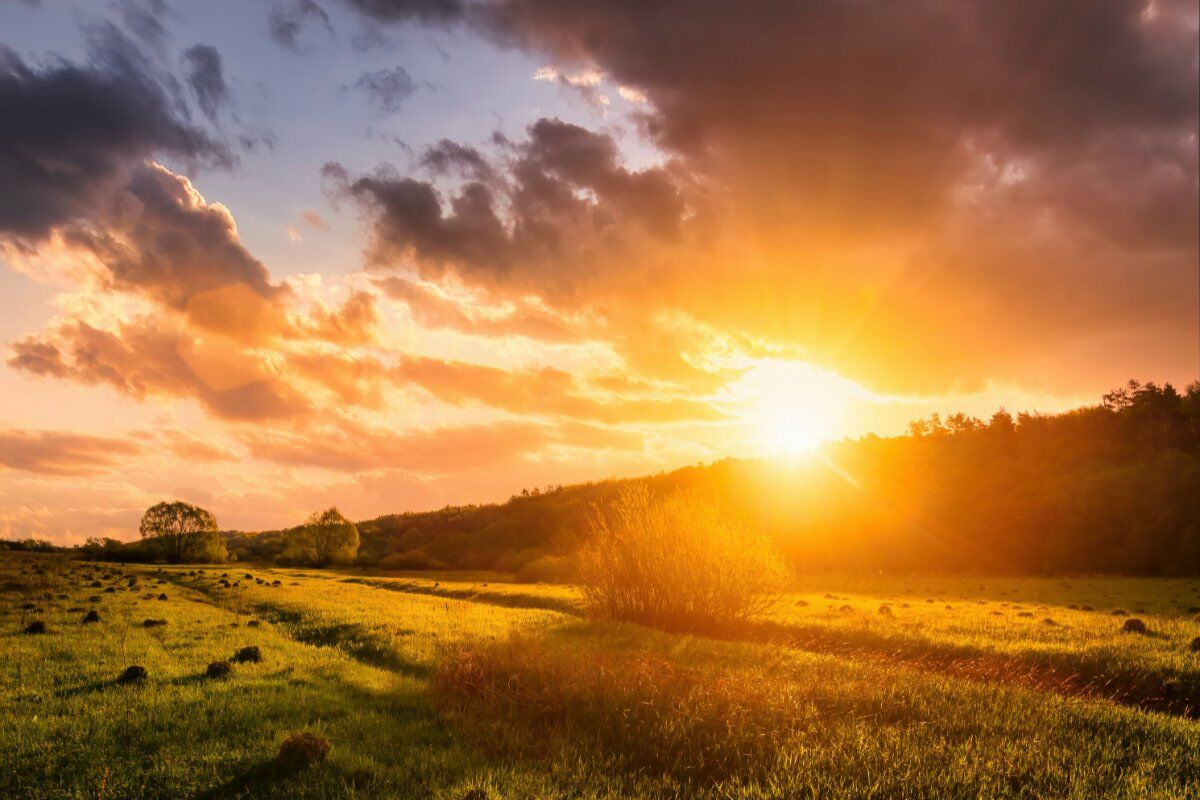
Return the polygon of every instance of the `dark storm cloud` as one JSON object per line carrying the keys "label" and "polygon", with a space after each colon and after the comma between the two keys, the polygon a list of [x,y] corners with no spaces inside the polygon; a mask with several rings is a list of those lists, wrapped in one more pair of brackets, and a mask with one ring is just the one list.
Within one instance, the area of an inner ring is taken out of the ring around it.
{"label": "dark storm cloud", "polygon": [[226,82],[219,52],[210,45],[197,44],[186,50],[183,55],[187,81],[192,90],[201,109],[210,120],[215,121],[221,109],[229,106],[231,101],[229,88]]}
{"label": "dark storm cloud", "polygon": [[416,92],[416,84],[404,67],[396,67],[363,73],[353,85],[354,89],[365,95],[381,113],[394,113],[400,110],[404,102]]}
{"label": "dark storm cloud", "polygon": [[168,93],[142,70],[135,54],[122,47],[101,47],[93,51],[93,63],[84,67],[59,60],[39,69],[27,65],[14,52],[0,45],[0,187],[0,234],[38,238],[65,222],[89,216],[116,190],[125,184],[133,167],[153,155],[169,155],[192,161],[229,162],[232,158],[226,148],[180,118]]}
{"label": "dark storm cloud", "polygon": [[1194,132],[1197,112],[1196,37],[1186,1],[1082,0],[949,3],[821,0],[792,4],[679,0],[654,4],[627,0],[505,0],[477,7],[476,22],[498,40],[577,65],[600,67],[616,82],[637,88],[653,103],[645,127],[664,148],[689,155],[693,165],[740,186],[764,212],[783,199],[795,217],[882,223],[907,222],[939,205],[964,168],[963,149],[973,140],[1003,158],[1068,159],[1113,131]]}
{"label": "dark storm cloud", "polygon": [[286,0],[273,5],[268,14],[268,28],[271,38],[280,45],[290,50],[299,51],[299,39],[304,29],[309,23],[320,24],[331,37],[334,31],[329,15],[322,7],[312,0]]}
{"label": "dark storm cloud", "polygon": [[[493,41],[534,55],[560,74],[591,70],[647,99],[630,113],[668,160],[664,167],[635,172],[622,169],[611,138],[581,128],[539,121],[489,179],[458,170],[465,183],[443,203],[435,184],[385,172],[350,180],[346,187],[373,212],[376,263],[412,258],[427,277],[449,267],[474,283],[597,301],[675,308],[717,327],[802,346],[814,358],[863,366],[862,373],[892,387],[907,353],[926,353],[924,369],[907,368],[911,388],[945,387],[952,377],[1009,375],[1056,335],[1064,351],[1098,336],[1116,336],[1095,316],[1067,314],[1060,299],[1083,294],[1092,310],[1123,303],[1121,331],[1163,329],[1162,346],[1178,364],[1194,364],[1194,339],[1175,334],[1196,325],[1195,306],[1162,299],[1195,297],[1198,226],[1197,120],[1200,113],[1198,10],[1192,0],[914,0],[815,0],[793,3],[705,0],[499,0],[465,6],[462,24]],[[1008,262],[1021,238],[1039,243],[1040,257]],[[964,324],[989,332],[986,340],[965,346]],[[1007,302],[1042,311],[1014,315]],[[634,264],[653,281],[629,280]],[[441,167],[436,154],[422,168]]]}
{"label": "dark storm cloud", "polygon": [[386,168],[372,175],[352,176],[337,164],[327,165],[324,172],[340,193],[358,200],[373,221],[373,261],[383,266],[413,253],[418,262],[436,271],[449,266],[483,279],[520,270],[524,277],[540,276],[547,290],[593,268],[596,258],[631,252],[646,241],[674,241],[681,236],[685,206],[668,172],[658,167],[634,172],[620,166],[613,138],[555,119],[541,119],[529,127],[527,140],[512,146],[506,182],[494,181],[487,161],[474,149],[442,141],[421,158],[433,170],[465,169],[476,177],[466,182],[443,209],[440,194],[431,183],[397,175]]}
{"label": "dark storm cloud", "polygon": [[371,19],[387,23],[398,23],[416,20],[425,23],[446,23],[456,21],[463,17],[467,4],[462,0],[342,0],[343,3]]}

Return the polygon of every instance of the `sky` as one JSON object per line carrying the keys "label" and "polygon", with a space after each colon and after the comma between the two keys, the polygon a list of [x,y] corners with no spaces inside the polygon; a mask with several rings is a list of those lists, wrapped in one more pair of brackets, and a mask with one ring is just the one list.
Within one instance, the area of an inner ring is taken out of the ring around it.
{"label": "sky", "polygon": [[1193,0],[816,0],[793,3],[702,0],[0,0],[0,537],[79,543],[91,535],[133,539],[143,510],[166,498],[205,505],[227,530],[285,528],[332,504],[352,518],[504,499],[522,489],[654,472],[721,458],[778,455],[847,436],[901,434],[909,420],[935,413],[1052,412],[1090,403],[1131,378],[1188,385],[1200,372],[1198,177],[1198,10]]}

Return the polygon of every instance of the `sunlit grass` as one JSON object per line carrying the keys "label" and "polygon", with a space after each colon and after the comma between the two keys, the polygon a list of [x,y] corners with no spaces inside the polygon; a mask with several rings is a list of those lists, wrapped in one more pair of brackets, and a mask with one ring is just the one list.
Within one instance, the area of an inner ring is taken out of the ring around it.
{"label": "sunlit grass", "polygon": [[[944,651],[1001,665],[1047,663],[1133,674],[1195,676],[1200,659],[1187,645],[1200,629],[1187,613],[1197,585],[1192,581],[843,578],[806,578],[774,613],[750,622],[745,642],[673,635],[637,626],[588,622],[573,587],[505,583],[488,576],[386,577],[253,567],[168,568],[160,579],[153,568],[53,564],[40,584],[23,558],[0,561],[0,796],[18,798],[277,797],[461,799],[470,788],[484,788],[491,798],[613,797],[1190,797],[1200,791],[1200,726],[1184,717],[1059,691],[1053,684],[1023,683],[943,669],[927,655]],[[292,774],[271,768],[282,738],[301,729],[322,733],[335,747],[326,765]],[[236,665],[232,679],[203,679],[206,665],[251,643],[263,649],[263,663]],[[1123,634],[1108,605],[1142,610],[1151,635]],[[84,585],[83,573],[141,575],[136,592],[115,577],[101,582],[122,588],[112,593]],[[134,662],[150,669],[145,687],[118,687],[114,678]],[[780,630],[821,634],[791,646],[766,634]],[[103,622],[85,627],[76,608],[99,608]],[[35,616],[48,624],[45,636],[18,633]],[[482,668],[449,681],[466,658]],[[141,628],[145,618],[167,619],[163,627]]]}

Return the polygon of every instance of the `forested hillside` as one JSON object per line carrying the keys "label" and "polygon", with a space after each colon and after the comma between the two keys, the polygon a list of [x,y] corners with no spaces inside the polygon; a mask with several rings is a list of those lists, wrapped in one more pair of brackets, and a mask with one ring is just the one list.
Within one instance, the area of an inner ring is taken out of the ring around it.
{"label": "forested hillside", "polygon": [[[727,512],[743,516],[769,535],[797,570],[1084,572],[1156,575],[1200,574],[1200,382],[1181,393],[1170,386],[1132,382],[1092,406],[1052,415],[997,413],[986,421],[958,414],[914,421],[907,436],[869,437],[829,444],[822,453],[798,460],[727,460],[644,478],[655,494],[690,488],[716,497]],[[587,533],[587,515],[616,495],[629,479],[521,492],[503,504],[449,507],[431,512],[391,514],[359,523],[358,565],[388,569],[491,569],[517,573],[529,580],[562,578],[575,547]],[[285,530],[259,533],[226,532],[227,549],[240,561],[284,561]],[[110,540],[91,555],[120,560],[154,560],[145,542],[125,545]],[[37,543],[0,543],[0,547],[37,547]]]}
{"label": "forested hillside", "polygon": [[[823,455],[801,461],[727,460],[647,478],[656,493],[691,487],[716,495],[729,511],[746,516],[769,533],[799,570],[998,570],[1020,572],[1094,571],[1135,574],[1200,574],[1200,383],[1181,394],[1170,386],[1132,382],[1092,406],[1057,415],[1010,415],[1002,411],[985,421],[959,415],[915,421],[906,436],[845,441],[828,446]],[[516,571],[545,557],[569,553],[585,533],[587,510],[615,495],[624,480],[524,492],[499,505],[449,507],[435,512],[395,514],[360,523],[359,563],[399,568],[452,567]],[[283,532],[231,535],[230,549],[244,559],[274,559],[281,552]]]}

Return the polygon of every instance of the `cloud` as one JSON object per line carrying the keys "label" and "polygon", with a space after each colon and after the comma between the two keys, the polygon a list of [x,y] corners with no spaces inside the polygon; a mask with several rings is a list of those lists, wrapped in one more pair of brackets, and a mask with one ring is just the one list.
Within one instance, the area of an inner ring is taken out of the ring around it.
{"label": "cloud", "polygon": [[391,276],[377,279],[377,285],[390,297],[405,303],[413,316],[423,327],[431,329],[448,329],[463,333],[489,337],[518,336],[544,342],[566,342],[579,341],[590,336],[587,327],[580,322],[558,314],[528,299],[523,299],[497,313],[496,305],[489,308],[490,314],[481,314],[477,308],[461,304],[435,291],[432,287],[398,277]]}
{"label": "cloud", "polygon": [[120,0],[118,6],[123,24],[142,41],[159,50],[164,48],[170,36],[162,20],[172,12],[163,0]]}
{"label": "cloud", "polygon": [[[647,254],[656,244],[681,239],[686,228],[684,199],[668,172],[657,166],[634,172],[620,165],[614,139],[556,119],[542,119],[529,126],[527,140],[514,146],[515,155],[509,167],[510,183],[482,182],[475,166],[476,179],[467,181],[446,205],[434,185],[384,169],[369,175],[353,176],[338,164],[327,164],[323,172],[341,195],[356,199],[372,224],[371,262],[380,267],[400,263],[412,256],[425,276],[434,278],[453,270],[477,282],[534,288],[548,297],[574,288],[583,276],[594,273],[614,260]],[[464,147],[455,151],[443,144],[427,155],[433,165],[478,165],[478,152]]]}
{"label": "cloud", "polygon": [[281,375],[271,361],[218,340],[209,342],[163,326],[148,316],[118,325],[115,330],[103,330],[83,322],[67,322],[40,335],[13,342],[9,367],[42,377],[71,380],[87,385],[107,385],[120,393],[141,400],[153,397],[197,399],[213,416],[228,420],[256,421],[301,417],[311,410],[310,402]]}
{"label": "cloud", "polygon": [[601,91],[599,87],[603,84],[605,75],[594,69],[585,69],[574,74],[563,73],[551,66],[545,66],[538,69],[533,75],[534,80],[556,83],[561,86],[574,91],[587,102],[593,106],[602,107],[609,105],[610,101],[608,96]]}
{"label": "cloud", "polygon": [[157,430],[152,436],[161,442],[171,453],[188,462],[209,462],[234,461],[238,458],[237,454],[226,448],[195,435],[183,431],[166,428]]}
{"label": "cloud", "polygon": [[27,65],[11,50],[0,45],[0,186],[0,234],[35,239],[45,238],[54,227],[92,216],[127,182],[133,170],[145,159],[162,154],[197,162],[228,163],[232,158],[226,148],[180,118],[163,88],[141,71],[129,52],[93,47],[93,62],[85,67],[59,61],[38,70]]}
{"label": "cloud", "polygon": [[516,466],[542,454],[547,447],[613,448],[620,450],[639,450],[643,444],[640,436],[578,424],[556,426],[518,420],[504,420],[488,424],[444,426],[401,432],[346,423],[301,435],[284,432],[256,430],[246,432],[245,443],[253,457],[291,466],[316,468],[348,473],[382,471],[400,471],[423,476],[460,475],[491,472],[500,467]]}
{"label": "cloud", "polygon": [[[208,326],[227,327],[228,309],[219,306],[241,295],[252,302],[255,296],[265,301],[286,291],[271,282],[266,268],[242,246],[232,214],[221,204],[208,204],[187,179],[153,163],[132,168],[126,187],[114,193],[112,200],[94,224],[68,227],[63,237],[66,246],[91,253],[105,268],[114,288],[138,292],[174,309],[185,310]],[[269,319],[258,319],[249,322],[269,325]],[[269,307],[251,311],[269,315]]]}
{"label": "cloud", "polygon": [[452,426],[401,433],[388,429],[374,429],[351,424],[323,430],[316,436],[263,431],[249,432],[246,437],[246,444],[253,457],[279,463],[347,472],[394,469],[424,474],[442,474],[490,469],[519,459],[540,449],[552,440],[552,429],[529,422],[512,421],[483,425]]}
{"label": "cloud", "polygon": [[48,475],[65,476],[87,474],[119,465],[122,460],[141,454],[143,447],[132,440],[57,431],[10,430],[0,430],[0,467]]}
{"label": "cloud", "polygon": [[422,152],[418,163],[436,176],[453,176],[465,178],[487,184],[495,183],[498,179],[496,170],[486,157],[476,148],[446,139],[442,139],[436,143],[428,147]]}
{"label": "cloud", "polygon": [[457,21],[464,16],[467,6],[466,0],[342,0],[342,2],[372,20],[387,23],[400,23],[412,21],[418,21],[429,24],[442,24]]}
{"label": "cloud", "polygon": [[[1083,294],[1096,309],[1126,302],[1119,324],[1129,337],[1154,329],[1180,377],[1194,371],[1194,338],[1177,335],[1196,325],[1195,308],[1163,299],[1194,297],[1200,233],[1197,228],[1198,14],[1186,0],[1037,0],[847,4],[836,0],[795,4],[581,0],[502,0],[469,5],[460,19],[467,28],[554,65],[539,76],[590,90],[609,83],[638,104],[629,118],[664,159],[658,167],[628,169],[612,136],[555,120],[539,120],[484,175],[459,168],[457,189],[394,170],[344,177],[344,191],[362,204],[372,228],[371,264],[413,268],[427,281],[451,274],[470,285],[513,297],[535,292],[556,307],[598,308],[619,337],[623,317],[681,313],[730,334],[794,349],[881,389],[924,390],[1021,377],[1022,365],[1041,356],[1051,335],[1064,353],[1109,333],[1106,321],[1039,300]],[[1087,380],[1097,387],[1119,378],[1114,365],[1097,365]],[[1020,231],[1043,247],[1033,258],[1012,245]]]}
{"label": "cloud", "polygon": [[355,82],[352,87],[370,100],[381,113],[394,113],[400,110],[404,102],[415,93],[417,88],[415,83],[407,71],[401,66],[363,73]]}
{"label": "cloud", "polygon": [[550,368],[530,370],[507,370],[490,366],[422,357],[405,357],[393,372],[395,380],[419,386],[441,401],[455,405],[480,404],[526,416],[562,417],[606,424],[670,423],[684,421],[714,421],[724,418],[721,413],[704,402],[685,398],[647,398],[597,397],[565,370]]}
{"label": "cloud", "polygon": [[312,312],[310,321],[306,324],[305,333],[325,341],[346,346],[372,344],[376,338],[376,333],[381,320],[374,296],[367,291],[355,291],[338,309],[330,310],[319,308]]}
{"label": "cloud", "polygon": [[317,212],[309,210],[302,212],[301,219],[307,226],[315,230],[328,230],[329,226],[327,222],[322,215]]}
{"label": "cloud", "polygon": [[328,13],[315,0],[285,0],[273,4],[268,13],[268,31],[271,38],[282,47],[297,52],[301,49],[300,38],[308,22],[319,23],[332,38],[334,30]]}
{"label": "cloud", "polygon": [[186,50],[183,55],[186,69],[186,78],[202,111],[210,120],[215,121],[221,109],[230,107],[231,101],[230,91],[225,79],[219,51],[210,45],[197,44]]}

